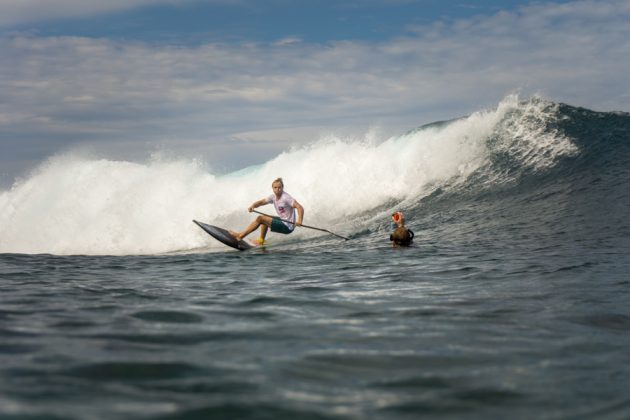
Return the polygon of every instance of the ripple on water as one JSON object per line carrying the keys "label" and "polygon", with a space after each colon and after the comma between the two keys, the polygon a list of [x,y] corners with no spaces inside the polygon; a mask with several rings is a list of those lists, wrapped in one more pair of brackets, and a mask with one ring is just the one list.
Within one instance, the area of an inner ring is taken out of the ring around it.
{"label": "ripple on water", "polygon": [[199,323],[204,320],[203,316],[191,312],[173,311],[169,310],[167,311],[140,311],[133,314],[130,316],[146,321],[169,323]]}
{"label": "ripple on water", "polygon": [[574,322],[583,325],[599,328],[611,330],[626,331],[630,330],[630,316],[616,313],[598,313],[590,315],[578,317],[574,318]]}
{"label": "ripple on water", "polygon": [[274,406],[266,404],[246,402],[239,403],[228,403],[218,404],[176,413],[171,415],[160,417],[160,420],[181,419],[233,419],[252,420],[256,419],[291,420],[299,419],[302,420],[324,420],[347,419],[347,416],[339,416],[312,411],[303,410],[287,407]]}
{"label": "ripple on water", "polygon": [[223,370],[217,369],[202,368],[188,363],[158,362],[150,362],[123,361],[119,362],[102,362],[85,364],[60,371],[61,375],[91,380],[114,380],[129,381],[160,380],[214,374],[224,374]]}

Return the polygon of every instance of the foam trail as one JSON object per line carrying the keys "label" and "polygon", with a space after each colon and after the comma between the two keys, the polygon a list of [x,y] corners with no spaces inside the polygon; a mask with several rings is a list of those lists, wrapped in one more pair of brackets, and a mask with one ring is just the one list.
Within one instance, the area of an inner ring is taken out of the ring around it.
{"label": "foam trail", "polygon": [[[402,136],[381,141],[372,138],[352,139],[331,136],[305,147],[283,153],[262,165],[223,176],[208,173],[198,161],[168,161],[154,159],[146,163],[91,159],[71,154],[52,157],[38,168],[29,178],[14,185],[11,190],[0,193],[0,252],[71,254],[153,254],[208,246],[223,248],[190,222],[195,219],[235,229],[242,229],[253,217],[245,211],[250,203],[271,193],[271,181],[280,175],[284,178],[286,189],[306,207],[306,224],[327,226],[343,233],[348,220],[389,203],[416,202],[436,185],[455,179],[464,179],[488,161],[487,139],[507,112],[519,105],[516,97],[509,97],[495,110],[476,113],[466,118],[444,124],[428,126]],[[292,237],[310,234],[302,230]]]}

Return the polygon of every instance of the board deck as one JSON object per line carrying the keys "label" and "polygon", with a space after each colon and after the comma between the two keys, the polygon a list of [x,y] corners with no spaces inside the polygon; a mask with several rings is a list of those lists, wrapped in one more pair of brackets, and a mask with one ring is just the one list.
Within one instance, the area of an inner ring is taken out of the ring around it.
{"label": "board deck", "polygon": [[252,248],[252,246],[243,240],[239,241],[235,238],[226,230],[222,228],[194,220],[192,221],[214,238],[226,245],[231,247],[242,251]]}

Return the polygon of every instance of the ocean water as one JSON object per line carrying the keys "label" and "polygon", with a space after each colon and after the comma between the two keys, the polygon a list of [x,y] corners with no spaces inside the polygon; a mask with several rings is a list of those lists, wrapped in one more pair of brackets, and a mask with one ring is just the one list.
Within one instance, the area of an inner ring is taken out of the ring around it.
{"label": "ocean water", "polygon": [[[597,112],[536,98],[523,101],[509,96],[495,108],[450,121],[434,123],[390,139],[330,137],[282,154],[259,166],[219,177],[201,162],[154,158],[140,164],[69,154],[52,157],[8,190],[0,192],[0,419],[385,419],[458,418],[626,419],[630,417],[630,164],[630,114]],[[241,252],[224,247],[194,225],[192,218],[239,230],[253,218],[245,209],[253,201],[271,193],[270,182],[283,175],[287,190],[306,207],[305,223],[351,237],[349,241],[303,228],[286,237],[270,234],[270,246]],[[414,247],[393,249],[388,242],[390,213],[402,209],[416,236]]]}

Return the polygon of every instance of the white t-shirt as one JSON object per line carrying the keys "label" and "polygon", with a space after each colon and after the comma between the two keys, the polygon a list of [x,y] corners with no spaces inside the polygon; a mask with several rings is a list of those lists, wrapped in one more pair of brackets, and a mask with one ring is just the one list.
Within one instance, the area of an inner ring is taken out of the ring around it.
{"label": "white t-shirt", "polygon": [[[292,207],[295,201],[293,197],[287,193],[283,191],[282,196],[277,200],[275,194],[271,194],[267,199],[267,203],[273,203],[277,213],[281,219],[289,220],[291,222],[295,222],[295,209]],[[291,230],[295,229],[295,224],[284,222],[285,225]]]}

